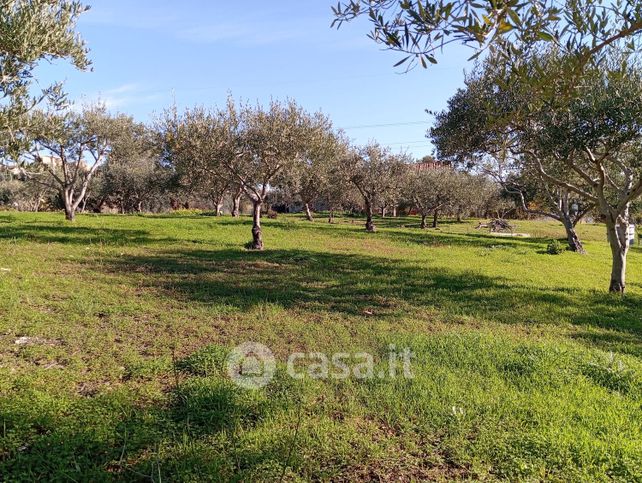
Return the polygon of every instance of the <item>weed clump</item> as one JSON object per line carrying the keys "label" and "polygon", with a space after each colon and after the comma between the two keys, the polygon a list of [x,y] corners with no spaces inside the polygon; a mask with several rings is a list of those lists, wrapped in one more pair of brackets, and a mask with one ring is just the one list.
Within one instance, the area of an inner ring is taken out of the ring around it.
{"label": "weed clump", "polygon": [[557,255],[561,254],[564,250],[564,248],[562,244],[557,240],[551,240],[547,246],[546,252],[551,255]]}

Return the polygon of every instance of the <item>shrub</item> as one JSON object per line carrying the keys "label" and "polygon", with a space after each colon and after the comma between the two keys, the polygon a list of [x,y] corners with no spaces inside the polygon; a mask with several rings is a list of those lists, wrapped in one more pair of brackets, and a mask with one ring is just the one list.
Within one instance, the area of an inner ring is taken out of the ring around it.
{"label": "shrub", "polygon": [[564,246],[557,240],[551,240],[547,246],[546,252],[552,255],[556,255],[561,254],[564,250]]}

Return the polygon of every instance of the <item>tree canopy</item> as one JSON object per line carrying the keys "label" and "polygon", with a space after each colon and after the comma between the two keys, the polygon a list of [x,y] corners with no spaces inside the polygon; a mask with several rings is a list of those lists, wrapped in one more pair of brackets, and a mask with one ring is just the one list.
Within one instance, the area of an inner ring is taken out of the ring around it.
{"label": "tree canopy", "polygon": [[[628,239],[626,234],[631,203],[642,195],[642,167],[639,154],[642,146],[642,71],[636,62],[629,63],[627,54],[612,48],[600,66],[586,67],[580,84],[562,74],[567,71],[569,58],[555,49],[540,52],[536,61],[525,63],[533,76],[544,66],[547,78],[555,79],[553,89],[570,95],[553,96],[531,90],[529,84],[515,79],[503,66],[500,58],[489,58],[467,82],[466,88],[458,91],[448,104],[448,109],[438,114],[431,135],[442,157],[478,165],[493,164],[498,175],[511,173],[529,177],[555,197],[550,203],[563,205],[570,194],[582,199],[585,205],[595,205],[605,220],[613,252],[614,267],[611,289],[617,291],[624,290],[624,273]],[[565,222],[570,240],[573,221],[565,207],[566,214],[555,208]]]}
{"label": "tree canopy", "polygon": [[61,84],[46,87],[39,93],[32,93],[31,89],[34,79],[34,70],[40,61],[54,61],[60,59],[69,59],[74,66],[80,69],[87,69],[90,64],[87,56],[88,50],[84,42],[75,31],[77,18],[89,8],[78,1],[26,0],[1,0],[0,5],[0,103],[0,157],[6,156],[8,150],[14,156],[24,144],[22,138],[16,135],[28,120],[25,115],[44,98],[50,96],[61,97]]}
{"label": "tree canopy", "polygon": [[629,0],[604,1],[600,0],[538,0],[523,2],[516,0],[502,1],[484,0],[341,0],[332,9],[334,16],[333,26],[338,27],[359,17],[367,17],[373,27],[368,35],[374,41],[402,54],[402,59],[395,65],[418,63],[425,67],[438,62],[438,54],[451,44],[461,44],[473,47],[472,58],[487,50],[493,50],[517,66],[524,55],[543,42],[551,43],[574,59],[576,69],[599,59],[607,47],[619,43],[631,51],[637,51],[637,38],[642,31],[642,4]]}

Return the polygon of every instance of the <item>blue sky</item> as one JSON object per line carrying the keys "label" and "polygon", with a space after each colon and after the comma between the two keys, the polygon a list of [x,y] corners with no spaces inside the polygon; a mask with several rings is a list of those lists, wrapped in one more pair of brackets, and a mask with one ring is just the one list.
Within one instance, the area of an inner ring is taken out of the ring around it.
{"label": "blue sky", "polygon": [[400,54],[385,51],[366,37],[368,23],[363,21],[347,24],[338,30],[330,28],[332,0],[294,0],[229,2],[220,0],[154,1],[95,0],[78,25],[91,50],[92,72],[78,72],[62,63],[42,66],[39,73],[42,81],[63,80],[70,97],[79,102],[104,101],[111,110],[129,113],[141,121],[147,121],[175,100],[179,107],[222,104],[229,92],[236,98],[265,102],[271,98],[292,97],[309,111],[322,110],[358,144],[373,139],[396,150],[404,149],[417,157],[431,153],[431,148],[425,134],[431,119],[423,110],[443,108],[447,100],[462,83],[470,49],[451,49],[439,57],[440,63],[426,70],[418,68],[406,74],[393,67]]}

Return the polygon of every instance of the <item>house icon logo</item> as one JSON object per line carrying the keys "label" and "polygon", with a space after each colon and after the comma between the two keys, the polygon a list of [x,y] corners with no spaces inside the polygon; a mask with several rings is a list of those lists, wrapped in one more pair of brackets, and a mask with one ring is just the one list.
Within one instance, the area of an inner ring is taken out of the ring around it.
{"label": "house icon logo", "polygon": [[274,356],[269,348],[261,344],[254,342],[246,342],[234,348],[227,357],[226,364],[227,372],[231,379],[239,386],[246,389],[258,389],[268,384],[273,378],[276,367],[276,362]]}

